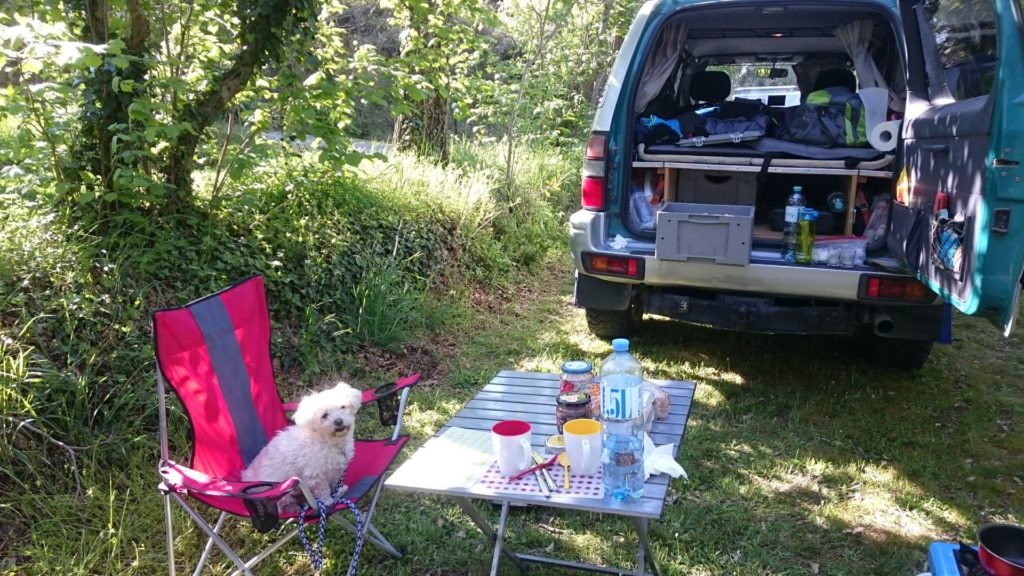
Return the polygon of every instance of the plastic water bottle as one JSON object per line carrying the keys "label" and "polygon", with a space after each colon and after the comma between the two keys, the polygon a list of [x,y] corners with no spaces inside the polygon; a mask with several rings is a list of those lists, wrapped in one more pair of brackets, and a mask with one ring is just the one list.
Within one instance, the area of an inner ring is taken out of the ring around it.
{"label": "plastic water bottle", "polygon": [[819,216],[818,211],[808,208],[800,208],[799,213],[796,239],[795,262],[803,264],[808,264],[812,262],[813,250],[815,238],[815,222]]}
{"label": "plastic water bottle", "polygon": [[793,191],[787,200],[785,211],[785,219],[783,229],[783,244],[781,254],[783,260],[792,262],[795,261],[795,256],[797,245],[797,234],[799,214],[800,209],[806,205],[806,201],[803,195],[801,186],[794,186]]}
{"label": "plastic water bottle", "polygon": [[644,483],[643,460],[643,442],[644,426],[642,396],[643,375],[641,365],[629,352],[629,340],[620,338],[612,341],[613,353],[604,360],[600,369],[600,386],[602,410],[601,418],[603,433],[602,468],[604,489],[618,501],[627,497],[637,498],[642,495]]}

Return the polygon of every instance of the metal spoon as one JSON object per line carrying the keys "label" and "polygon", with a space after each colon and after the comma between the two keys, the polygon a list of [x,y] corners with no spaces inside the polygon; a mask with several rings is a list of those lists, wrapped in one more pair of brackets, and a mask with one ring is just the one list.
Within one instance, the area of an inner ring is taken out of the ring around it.
{"label": "metal spoon", "polygon": [[566,491],[570,490],[569,489],[569,460],[568,456],[566,452],[561,452],[563,453],[558,454],[558,463],[563,467],[564,471],[563,476],[563,486]]}

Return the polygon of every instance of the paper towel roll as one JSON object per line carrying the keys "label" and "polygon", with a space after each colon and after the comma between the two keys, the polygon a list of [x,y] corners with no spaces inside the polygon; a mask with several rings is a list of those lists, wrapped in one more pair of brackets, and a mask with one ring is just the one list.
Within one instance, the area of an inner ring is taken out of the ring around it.
{"label": "paper towel roll", "polygon": [[865,114],[865,121],[867,133],[870,134],[878,124],[884,122],[888,111],[888,102],[889,96],[887,88],[861,88],[857,93],[863,103],[863,107]]}
{"label": "paper towel roll", "polygon": [[896,146],[899,134],[901,120],[894,120],[879,123],[871,129],[868,136],[868,140],[872,147],[878,150],[885,152],[892,151]]}

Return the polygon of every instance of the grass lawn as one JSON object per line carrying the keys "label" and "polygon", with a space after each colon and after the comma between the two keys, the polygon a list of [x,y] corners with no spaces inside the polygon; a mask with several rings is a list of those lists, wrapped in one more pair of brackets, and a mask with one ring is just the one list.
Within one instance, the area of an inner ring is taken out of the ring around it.
{"label": "grass lawn", "polygon": [[[954,345],[938,347],[924,370],[911,374],[877,369],[864,363],[849,342],[839,339],[734,334],[654,320],[633,346],[650,377],[697,380],[698,388],[680,458],[691,480],[674,480],[662,520],[652,523],[653,545],[665,574],[771,574],[892,575],[921,573],[928,542],[938,539],[972,540],[976,526],[991,521],[1021,522],[1024,509],[1024,436],[1021,431],[1024,354],[1020,335],[1007,340],[982,320],[956,316]],[[582,313],[571,306],[571,263],[563,259],[549,266],[549,273],[477,299],[477,314],[456,318],[447,334],[427,345],[439,363],[425,386],[415,391],[407,421],[418,445],[430,436],[500,368],[556,371],[562,359],[583,358],[597,362],[610,351],[608,344],[588,335]],[[363,574],[485,574],[489,568],[490,546],[452,502],[385,491],[376,522],[409,556],[394,563],[375,550],[366,549],[360,567]],[[636,544],[628,523],[612,517],[539,508],[513,511],[508,538],[516,549],[619,566],[633,565]],[[325,573],[343,573],[350,539],[337,531],[328,546],[338,557]],[[303,562],[296,546],[277,565],[286,574]],[[496,522],[497,509],[483,509]],[[536,567],[531,573],[560,573]],[[516,570],[503,559],[503,571]]]}
{"label": "grass lawn", "polygon": [[[651,525],[653,546],[664,574],[745,574],[914,575],[923,570],[927,543],[938,538],[972,540],[976,528],[987,521],[1024,521],[1024,436],[1020,419],[1024,402],[1024,349],[1019,335],[1007,340],[982,320],[956,316],[954,345],[937,347],[926,369],[911,374],[877,369],[862,362],[852,344],[841,339],[768,336],[728,333],[654,320],[632,346],[650,377],[695,380],[698,386],[680,459],[691,479],[673,481],[663,518]],[[443,334],[392,356],[380,352],[362,359],[367,366],[410,366],[424,371],[425,382],[413,392],[406,422],[415,447],[425,441],[501,368],[556,372],[563,359],[582,358],[597,362],[611,351],[608,343],[588,335],[582,311],[571,307],[571,262],[564,256],[516,286],[476,294],[474,309],[455,314]],[[360,575],[487,574],[491,547],[452,501],[385,491],[374,523],[408,554],[396,563],[368,545],[360,562]],[[613,517],[536,508],[513,510],[508,537],[515,549],[617,566],[633,566],[636,542],[629,523]],[[110,515],[110,534],[85,536],[78,544],[82,554],[102,554],[108,537],[136,539],[145,564],[162,552],[161,508],[154,492],[126,497],[140,507],[114,505],[92,512]],[[297,541],[266,561],[260,574],[308,574],[310,567]],[[334,527],[328,537],[326,574],[344,574],[353,540]],[[201,544],[195,531],[179,535],[179,559],[198,556]],[[377,436],[370,409],[360,419],[361,435]],[[216,552],[214,574],[230,571]],[[261,538],[245,528],[230,539]],[[482,511],[496,523],[498,509],[487,506]],[[515,567],[503,560],[502,573],[515,573]],[[154,481],[138,479],[131,484],[149,488]],[[537,567],[531,574],[565,574]]]}

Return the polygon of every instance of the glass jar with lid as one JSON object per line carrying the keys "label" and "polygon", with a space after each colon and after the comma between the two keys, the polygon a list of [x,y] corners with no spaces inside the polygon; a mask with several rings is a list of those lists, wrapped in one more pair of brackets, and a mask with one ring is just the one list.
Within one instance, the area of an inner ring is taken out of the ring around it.
{"label": "glass jar with lid", "polygon": [[560,393],[575,392],[589,392],[589,385],[595,380],[592,363],[582,360],[571,360],[563,363],[561,367],[561,377]]}
{"label": "glass jar with lid", "polygon": [[563,433],[563,427],[566,422],[577,419],[591,417],[590,402],[590,396],[585,392],[579,392],[570,392],[559,394],[556,400],[556,424],[559,435]]}

